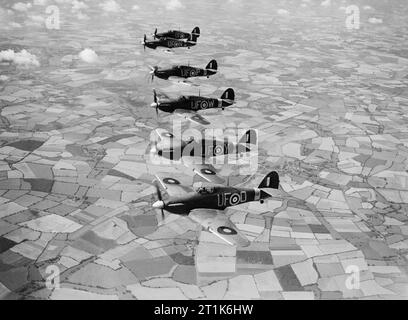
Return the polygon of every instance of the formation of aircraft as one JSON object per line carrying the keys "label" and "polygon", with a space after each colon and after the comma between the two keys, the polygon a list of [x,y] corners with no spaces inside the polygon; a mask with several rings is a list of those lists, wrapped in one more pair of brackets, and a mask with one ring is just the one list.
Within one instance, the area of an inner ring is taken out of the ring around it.
{"label": "formation of aircraft", "polygon": [[[192,186],[182,185],[179,180],[168,175],[162,177],[157,174],[155,184],[157,197],[157,201],[152,204],[153,208],[161,210],[162,215],[164,219],[164,211],[174,214],[187,216],[200,224],[206,229],[231,245],[243,246],[247,246],[251,243],[245,236],[223,212],[227,208],[249,202],[256,201],[263,203],[265,199],[272,197],[275,190],[279,188],[279,176],[275,171],[271,171],[260,183],[257,188],[245,188],[233,187],[222,184],[204,183],[197,183]],[[163,198],[158,182],[168,195],[168,199]]]}
{"label": "formation of aircraft", "polygon": [[234,104],[235,94],[233,88],[227,88],[219,99],[200,96],[187,95],[189,96],[182,95],[177,98],[171,98],[163,93],[158,93],[153,89],[154,101],[150,106],[155,108],[157,115],[159,110],[169,113],[175,113],[183,116],[189,120],[203,125],[207,125],[211,123],[196,112],[202,110],[218,108],[223,109]]}
{"label": "formation of aircraft", "polygon": [[[274,196],[279,188],[279,176],[277,172],[273,171],[266,175],[257,188],[244,188],[230,185],[226,180],[218,175],[214,167],[205,163],[199,163],[190,160],[198,158],[206,159],[214,157],[234,154],[240,156],[251,152],[252,146],[257,143],[257,134],[255,130],[249,130],[235,143],[225,140],[201,138],[195,139],[191,137],[186,140],[176,139],[172,133],[157,128],[156,132],[159,138],[155,143],[153,151],[157,156],[175,160],[183,159],[183,165],[193,169],[194,177],[192,185],[181,183],[179,179],[168,174],[155,174],[156,178],[153,182],[156,188],[157,200],[151,205],[155,209],[160,210],[164,221],[164,212],[187,216],[229,244],[247,247],[250,243],[243,233],[238,229],[225,213],[224,209],[249,202],[256,201],[263,203],[265,199]],[[172,98],[153,89],[153,102],[150,107],[154,107],[158,116],[158,109],[167,113],[182,115],[187,119],[202,125],[210,125],[208,121],[197,112],[208,109],[223,109],[234,104],[235,100],[235,91],[231,88],[227,88],[219,99],[192,95],[182,95],[177,98]],[[142,43],[144,47],[155,49],[159,47],[171,48],[195,46],[201,30],[196,26],[191,33],[173,30],[162,33],[155,31],[153,40],[148,40],[145,34]],[[150,67],[151,81],[156,77],[166,80],[172,78],[209,77],[217,73],[218,66],[216,60],[211,60],[204,69],[182,65],[178,65],[168,68]],[[166,200],[162,194],[161,187],[167,195]]]}
{"label": "formation of aircraft", "polygon": [[181,137],[176,137],[169,131],[162,129],[155,129],[158,139],[154,145],[153,152],[162,157],[172,160],[178,160],[184,157],[195,157],[205,159],[213,157],[228,155],[234,155],[240,157],[249,152],[251,152],[252,147],[255,147],[257,143],[257,132],[252,129],[246,131],[238,141],[237,143],[227,140],[222,140],[211,137],[204,137],[197,139],[190,137],[184,141]]}
{"label": "formation of aircraft", "polygon": [[211,60],[205,68],[194,67],[187,65],[175,65],[169,68],[159,68],[158,66],[150,67],[151,80],[153,81],[154,77],[157,77],[164,80],[168,80],[170,78],[183,78],[185,79],[193,77],[205,77],[209,78],[211,76],[216,74],[217,72],[218,65],[216,60]]}

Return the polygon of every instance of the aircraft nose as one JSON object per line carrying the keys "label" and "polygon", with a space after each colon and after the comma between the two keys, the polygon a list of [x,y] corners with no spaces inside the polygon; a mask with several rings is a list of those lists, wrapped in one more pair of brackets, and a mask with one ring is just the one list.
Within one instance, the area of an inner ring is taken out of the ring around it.
{"label": "aircraft nose", "polygon": [[155,201],[157,202],[153,203],[152,207],[156,209],[163,209],[164,207],[164,202],[162,201]]}
{"label": "aircraft nose", "polygon": [[150,106],[154,108],[158,106],[158,104],[154,102],[150,105]]}

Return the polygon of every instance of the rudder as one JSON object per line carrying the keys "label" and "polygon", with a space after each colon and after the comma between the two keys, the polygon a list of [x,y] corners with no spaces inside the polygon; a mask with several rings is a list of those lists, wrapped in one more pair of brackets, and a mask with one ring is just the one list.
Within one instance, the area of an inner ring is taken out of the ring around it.
{"label": "rudder", "polygon": [[241,138],[238,143],[241,144],[251,144],[256,145],[257,143],[257,131],[253,129],[249,129]]}
{"label": "rudder", "polygon": [[229,89],[225,90],[221,97],[221,99],[225,99],[233,101],[235,100],[235,94],[233,89],[231,88],[227,88]]}
{"label": "rudder", "polygon": [[211,60],[207,65],[205,69],[209,70],[216,71],[218,67],[216,60]]}
{"label": "rudder", "polygon": [[195,27],[192,31],[192,35],[194,35],[198,38],[200,35],[200,29],[199,27]]}
{"label": "rudder", "polygon": [[276,171],[272,171],[264,178],[258,187],[259,188],[269,188],[278,189],[279,187],[279,176],[277,172]]}

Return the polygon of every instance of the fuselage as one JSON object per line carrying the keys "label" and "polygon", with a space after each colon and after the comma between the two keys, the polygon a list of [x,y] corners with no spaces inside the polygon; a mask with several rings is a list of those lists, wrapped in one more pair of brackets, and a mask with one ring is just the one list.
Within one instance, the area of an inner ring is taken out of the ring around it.
{"label": "fuselage", "polygon": [[207,98],[202,97],[198,96],[183,96],[175,100],[160,101],[158,108],[162,111],[172,113],[177,109],[189,110],[196,111],[209,109],[216,108],[224,108],[233,104],[221,99]]}
{"label": "fuselage", "polygon": [[214,71],[206,69],[197,68],[188,66],[184,66],[180,65],[182,66],[176,66],[172,68],[167,69],[163,69],[155,71],[155,76],[159,77],[159,78],[167,80],[170,77],[188,78],[193,77],[199,77],[206,76],[208,77],[217,73]]}
{"label": "fuselage", "polygon": [[150,48],[155,49],[158,47],[174,48],[181,47],[190,47],[196,45],[196,42],[179,40],[177,39],[167,38],[163,38],[161,39],[146,41],[145,40],[145,45]]}
{"label": "fuselage", "polygon": [[171,160],[178,160],[183,156],[204,158],[202,159],[224,155],[239,154],[250,151],[245,145],[237,144],[231,143],[233,142],[205,139],[203,139],[198,141],[184,142],[178,145],[164,145],[162,146],[159,142],[156,146],[157,151],[159,156],[161,156]]}
{"label": "fuselage", "polygon": [[207,193],[203,190],[189,193],[181,197],[174,197],[163,201],[163,209],[172,213],[177,214],[188,215],[192,209],[209,209],[224,210],[225,208],[234,206],[253,201],[261,201],[269,197],[269,195],[261,190],[256,188],[248,189],[250,188],[240,188],[216,186],[213,190]]}
{"label": "fuselage", "polygon": [[183,39],[188,39],[190,36],[190,34],[185,32],[174,30],[169,30],[168,32],[158,33],[155,34],[155,37],[160,39],[163,38]]}

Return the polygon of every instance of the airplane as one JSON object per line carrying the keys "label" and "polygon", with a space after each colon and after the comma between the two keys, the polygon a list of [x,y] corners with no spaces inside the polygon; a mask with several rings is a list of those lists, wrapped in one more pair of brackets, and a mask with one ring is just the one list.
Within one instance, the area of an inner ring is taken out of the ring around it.
{"label": "airplane", "polygon": [[191,137],[184,141],[181,137],[176,137],[171,133],[163,129],[159,128],[155,130],[159,139],[155,143],[151,151],[162,157],[172,160],[179,160],[183,157],[195,157],[205,159],[225,155],[236,155],[241,157],[246,153],[250,152],[252,148],[256,150],[257,140],[257,131],[251,129],[246,131],[238,141],[237,143],[226,140],[218,140],[214,138],[205,137],[198,139]]}
{"label": "airplane", "polygon": [[[249,188],[233,187],[220,184],[196,183],[191,187],[184,185],[178,180],[172,177],[161,177],[156,173],[156,178],[153,182],[156,188],[157,200],[152,204],[152,208],[161,210],[162,217],[164,221],[164,211],[174,214],[187,216],[194,221],[199,223],[206,229],[231,245],[246,246],[250,244],[249,240],[237,228],[226,215],[224,210],[227,208],[249,202],[256,201],[263,203],[265,199],[269,198],[278,193],[272,189],[279,189],[279,176],[277,172],[272,171],[263,179],[257,188]],[[165,200],[162,195],[158,182],[165,190],[169,197]]]}
{"label": "airplane", "polygon": [[147,40],[147,38],[145,34],[142,42],[144,49],[144,51],[146,47],[153,49],[155,49],[158,47],[163,47],[171,49],[174,48],[182,47],[186,47],[189,49],[197,44],[197,40],[198,36],[194,34],[193,34],[187,39],[176,39],[163,37],[163,38],[151,40]]}
{"label": "airplane", "polygon": [[170,30],[166,32],[162,33],[157,33],[157,28],[155,29],[154,36],[155,39],[169,38],[176,39],[188,39],[193,35],[194,35],[198,38],[200,35],[200,29],[199,27],[195,27],[192,31],[191,33],[184,32],[177,30]]}
{"label": "airplane", "polygon": [[209,78],[212,75],[216,75],[218,66],[216,60],[211,60],[204,69],[196,67],[181,65],[176,65],[166,69],[161,69],[157,66],[153,67],[150,66],[151,72],[150,71],[151,77],[152,82],[155,76],[163,80],[167,80],[171,77],[184,78],[186,79],[192,77],[205,77]]}
{"label": "airplane", "polygon": [[150,106],[155,108],[157,116],[159,110],[169,113],[174,113],[185,116],[189,120],[204,125],[211,124],[206,119],[197,113],[197,111],[215,108],[219,108],[223,109],[234,104],[235,94],[233,88],[229,88],[222,94],[220,99],[210,98],[200,96],[181,96],[175,99],[172,99],[163,93],[157,94],[156,90],[153,90],[154,96],[154,101]]}

